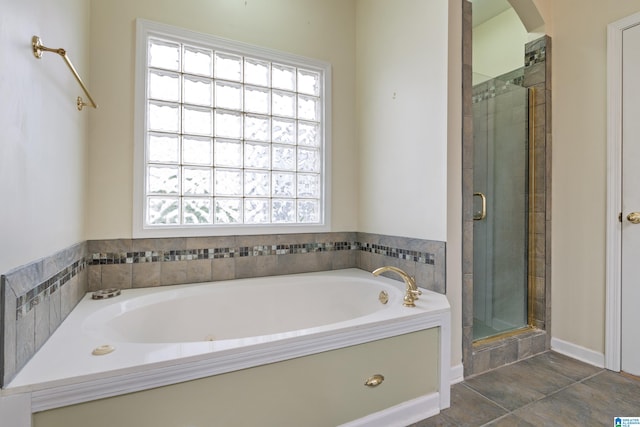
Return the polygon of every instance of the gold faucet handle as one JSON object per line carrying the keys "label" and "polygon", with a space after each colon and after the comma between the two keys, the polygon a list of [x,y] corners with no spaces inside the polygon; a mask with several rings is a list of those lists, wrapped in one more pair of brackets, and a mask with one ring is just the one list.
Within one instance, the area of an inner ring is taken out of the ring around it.
{"label": "gold faucet handle", "polygon": [[414,297],[412,292],[409,291],[408,290],[403,299],[403,305],[406,307],[415,307],[415,305],[414,301],[416,298]]}
{"label": "gold faucet handle", "polygon": [[422,293],[422,292],[418,287],[414,276],[411,276],[410,279],[411,286],[407,289],[407,292],[410,292],[413,298],[417,300]]}

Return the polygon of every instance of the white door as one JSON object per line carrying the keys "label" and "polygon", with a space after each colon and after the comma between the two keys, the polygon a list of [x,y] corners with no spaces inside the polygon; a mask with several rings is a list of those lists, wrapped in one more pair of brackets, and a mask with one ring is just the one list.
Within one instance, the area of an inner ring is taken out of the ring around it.
{"label": "white door", "polygon": [[640,24],[624,30],[622,41],[622,196],[622,258],[621,319],[621,370],[640,377]]}

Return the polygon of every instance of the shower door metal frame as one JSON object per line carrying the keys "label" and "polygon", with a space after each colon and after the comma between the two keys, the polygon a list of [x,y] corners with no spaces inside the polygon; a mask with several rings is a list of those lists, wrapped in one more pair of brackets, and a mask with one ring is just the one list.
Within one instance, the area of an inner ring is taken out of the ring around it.
{"label": "shower door metal frame", "polygon": [[[526,322],[524,326],[502,332],[486,337],[472,340],[474,345],[480,345],[498,340],[534,329],[535,313],[536,278],[534,273],[536,266],[536,244],[534,236],[536,232],[535,215],[535,200],[536,160],[534,143],[536,135],[535,131],[536,125],[535,107],[536,89],[530,86],[527,90],[527,105],[528,109],[527,122],[527,198],[526,241],[527,239],[525,274],[527,287],[526,292],[527,299],[526,306]],[[473,221],[486,220],[487,212],[487,198],[484,192],[475,191],[472,195],[481,197],[483,206],[482,215],[478,216],[473,212]],[[490,288],[485,295],[485,301],[494,297]],[[492,235],[492,230],[485,231],[487,236]],[[486,170],[491,170],[490,164]],[[491,277],[492,272],[486,274]],[[487,187],[491,187],[488,182]],[[487,305],[485,302],[485,311]]]}

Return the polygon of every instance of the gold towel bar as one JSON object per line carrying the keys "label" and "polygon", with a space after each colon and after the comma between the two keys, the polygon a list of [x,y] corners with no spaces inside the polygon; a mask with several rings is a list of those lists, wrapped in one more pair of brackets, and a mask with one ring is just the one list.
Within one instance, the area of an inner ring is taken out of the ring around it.
{"label": "gold towel bar", "polygon": [[62,57],[80,85],[90,102],[90,104],[85,103],[80,95],[77,98],[77,110],[82,110],[84,106],[89,105],[96,109],[97,105],[91,96],[87,88],[83,82],[75,68],[68,57],[65,50],[61,48],[57,49],[50,48],[43,46],[41,39],[37,36],[32,36],[32,43],[33,53],[36,58],[41,58],[43,52],[53,52],[58,54]]}

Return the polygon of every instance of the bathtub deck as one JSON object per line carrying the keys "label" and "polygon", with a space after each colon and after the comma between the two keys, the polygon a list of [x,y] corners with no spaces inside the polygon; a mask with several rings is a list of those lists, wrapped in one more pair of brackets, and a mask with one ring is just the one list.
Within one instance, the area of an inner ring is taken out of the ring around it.
{"label": "bathtub deck", "polygon": [[[446,296],[423,290],[424,294],[416,303],[416,308],[403,307],[399,302],[372,315],[333,325],[265,336],[209,342],[171,343],[109,343],[98,337],[78,338],[81,333],[74,324],[73,317],[87,315],[83,310],[95,309],[95,305],[80,304],[47,342],[2,393],[6,395],[30,393],[33,412],[45,410],[196,379],[341,348],[435,327],[440,328],[440,355],[441,407],[449,407],[450,315],[450,309]],[[113,344],[116,349],[113,353],[103,356],[91,356],[91,349],[106,344]],[[322,274],[344,274],[371,278],[370,273],[354,269]],[[399,282],[381,277],[376,279],[397,287],[401,296],[404,286]]]}

